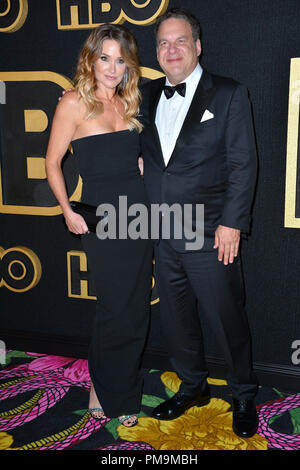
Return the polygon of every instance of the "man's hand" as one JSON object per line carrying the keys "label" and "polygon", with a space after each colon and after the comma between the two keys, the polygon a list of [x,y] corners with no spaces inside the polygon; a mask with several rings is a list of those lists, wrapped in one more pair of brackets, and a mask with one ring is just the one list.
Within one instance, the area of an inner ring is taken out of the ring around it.
{"label": "man's hand", "polygon": [[66,93],[74,90],[71,88],[70,88],[66,90],[62,90],[62,94],[58,99],[59,102],[61,99],[65,94]]}
{"label": "man's hand", "polygon": [[233,263],[234,259],[238,254],[240,238],[240,230],[220,225],[219,225],[215,233],[215,238],[214,249],[218,248],[218,260],[224,262],[224,265],[227,265],[229,261],[229,263]]}

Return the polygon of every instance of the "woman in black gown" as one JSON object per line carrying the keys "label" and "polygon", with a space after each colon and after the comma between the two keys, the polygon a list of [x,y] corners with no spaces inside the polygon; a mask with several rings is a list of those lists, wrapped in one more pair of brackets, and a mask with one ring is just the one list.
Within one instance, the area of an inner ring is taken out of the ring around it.
{"label": "woman in black gown", "polygon": [[127,206],[137,203],[147,204],[143,181],[138,166],[139,148],[139,133],[142,127],[137,118],[140,96],[138,89],[139,71],[136,43],[131,33],[123,26],[106,24],[94,29],[87,40],[80,54],[75,81],[75,90],[65,94],[58,104],[53,121],[46,159],[46,170],[49,183],[61,207],[69,230],[76,234],[81,234],[82,243],[95,284],[97,295],[95,321],[89,353],[89,366],[91,385],[89,408],[94,418],[117,417],[124,426],[131,426],[137,423],[137,415],[140,409],[142,386],[140,367],[141,356],[147,334],[152,265],[152,248],[150,239],[118,238],[118,229],[116,239],[99,239],[95,233],[89,233],[85,220],[71,209],[61,169],[61,161],[71,142],[78,163],[83,185],[81,201],[94,206],[104,203],[112,204],[116,211],[117,221],[119,214],[119,196],[126,197]]}

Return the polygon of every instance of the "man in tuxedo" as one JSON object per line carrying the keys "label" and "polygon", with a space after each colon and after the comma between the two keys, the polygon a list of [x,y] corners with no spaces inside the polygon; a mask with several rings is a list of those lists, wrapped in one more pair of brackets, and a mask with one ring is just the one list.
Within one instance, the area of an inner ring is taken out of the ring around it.
{"label": "man in tuxedo", "polygon": [[[144,178],[150,202],[161,204],[204,204],[204,243],[201,249],[187,249],[185,238],[160,239],[155,246],[156,275],[160,298],[161,319],[171,363],[182,382],[178,393],[154,409],[153,417],[164,420],[177,418],[191,406],[203,406],[209,403],[210,397],[206,379],[208,375],[201,338],[201,330],[198,315],[189,305],[191,287],[196,297],[200,314],[206,316],[222,349],[228,369],[228,382],[232,389],[233,431],[241,437],[251,437],[257,430],[258,420],[254,400],[257,390],[257,382],[252,370],[251,341],[244,305],[243,283],[239,253],[240,233],[249,231],[250,213],[256,178],[256,154],[250,107],[246,88],[232,79],[212,75],[202,68],[198,61],[201,53],[200,28],[197,19],[187,11],[173,8],[159,18],[156,25],[157,51],[158,62],[167,77],[147,83],[144,87],[142,114],[144,118],[144,129],[142,135],[142,152],[144,163]],[[194,217],[193,226],[197,223]]]}

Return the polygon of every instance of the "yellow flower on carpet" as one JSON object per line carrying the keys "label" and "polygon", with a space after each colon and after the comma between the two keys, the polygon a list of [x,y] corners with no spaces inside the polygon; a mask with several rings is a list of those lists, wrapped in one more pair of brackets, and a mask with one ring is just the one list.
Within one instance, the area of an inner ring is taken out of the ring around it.
{"label": "yellow flower on carpet", "polygon": [[164,372],[160,377],[164,385],[170,390],[174,393],[176,393],[178,392],[181,381],[175,372]]}
{"label": "yellow flower on carpet", "polygon": [[[232,412],[228,411],[231,405],[224,400],[213,397],[208,405],[201,407],[193,407],[188,410],[180,417],[171,421],[160,421],[153,418],[143,417],[139,418],[138,425],[132,428],[128,428],[121,426],[117,427],[117,432],[122,439],[129,441],[141,441],[150,444],[155,450],[267,450],[268,441],[256,433],[251,439],[243,439],[236,436],[232,429]],[[164,385],[174,393],[178,392],[181,381],[175,372],[166,372],[161,375],[161,379]],[[227,385],[226,381],[215,379],[208,379],[209,383],[215,385]]]}
{"label": "yellow flower on carpet", "polygon": [[[161,379],[165,386],[173,392],[176,393],[179,389],[179,388],[181,381],[175,372],[165,372],[161,375]],[[219,379],[209,378],[208,377],[207,381],[209,384],[219,386],[225,386],[227,385],[227,381]]]}
{"label": "yellow flower on carpet", "polygon": [[200,407],[192,407],[184,414],[178,418],[171,421],[160,421],[153,418],[144,417],[140,417],[137,427],[127,428],[121,425],[117,429],[118,433],[121,438],[128,441],[140,441],[148,443],[156,450],[267,450],[267,440],[257,434],[249,439],[242,439],[235,435],[232,430],[232,413],[228,411],[230,404],[221,399],[212,398],[208,406]]}
{"label": "yellow flower on carpet", "polygon": [[13,437],[5,432],[0,432],[0,450],[6,450],[12,445],[13,441]]}

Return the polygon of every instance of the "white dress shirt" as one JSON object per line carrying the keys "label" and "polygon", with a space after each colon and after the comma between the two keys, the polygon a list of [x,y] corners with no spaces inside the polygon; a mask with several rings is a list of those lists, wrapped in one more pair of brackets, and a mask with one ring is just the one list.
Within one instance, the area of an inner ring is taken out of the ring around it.
{"label": "white dress shirt", "polygon": [[[186,84],[186,93],[184,98],[176,91],[170,100],[166,98],[164,92],[162,92],[157,108],[155,122],[159,136],[166,167],[168,163],[173,151],[178,137],[189,108],[203,71],[199,63],[194,70],[184,81]],[[166,77],[166,85],[171,85]]]}

